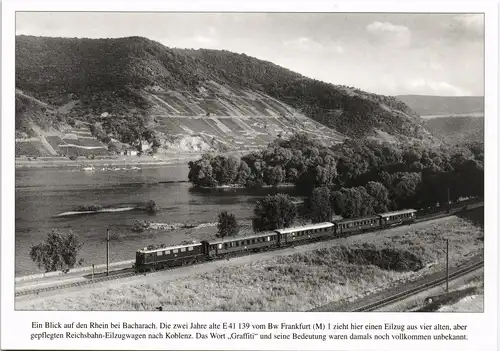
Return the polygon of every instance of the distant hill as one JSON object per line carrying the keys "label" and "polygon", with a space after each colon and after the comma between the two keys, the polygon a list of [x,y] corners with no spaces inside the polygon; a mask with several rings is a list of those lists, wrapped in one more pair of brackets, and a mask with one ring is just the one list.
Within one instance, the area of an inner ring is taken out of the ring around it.
{"label": "distant hill", "polygon": [[453,117],[430,118],[426,121],[426,125],[431,132],[450,144],[457,144],[465,142],[484,142],[484,118],[480,117]]}
{"label": "distant hill", "polygon": [[[95,138],[115,150],[127,145],[140,148],[143,143],[159,146],[160,151],[196,151],[261,148],[274,138],[298,131],[309,133],[328,143],[340,142],[346,138],[373,138],[393,141],[415,139],[433,142],[433,138],[425,128],[423,120],[404,103],[392,97],[371,94],[351,87],[334,85],[311,79],[271,63],[241,54],[225,51],[172,49],[145,38],[137,37],[114,39],[85,39],[18,36],[16,40],[16,86],[19,96],[29,97],[47,107],[34,109],[16,114],[16,123],[25,137],[42,134],[47,130],[62,138],[69,129],[85,125]],[[29,129],[34,125],[40,128],[37,134]]]}
{"label": "distant hill", "polygon": [[396,98],[403,102],[418,114],[422,116],[449,115],[455,115],[480,114],[484,113],[484,97],[480,96],[463,96],[459,97],[437,96],[415,95],[400,95]]}

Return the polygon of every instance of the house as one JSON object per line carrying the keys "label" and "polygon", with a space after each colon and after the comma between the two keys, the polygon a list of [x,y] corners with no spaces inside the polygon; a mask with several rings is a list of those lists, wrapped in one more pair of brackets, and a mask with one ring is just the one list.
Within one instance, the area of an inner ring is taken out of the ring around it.
{"label": "house", "polygon": [[121,151],[120,154],[122,155],[133,156],[137,156],[138,154],[138,150],[134,149],[128,149],[124,151]]}
{"label": "house", "polygon": [[151,148],[151,145],[146,141],[141,141],[141,143],[140,147],[143,152],[146,151]]}

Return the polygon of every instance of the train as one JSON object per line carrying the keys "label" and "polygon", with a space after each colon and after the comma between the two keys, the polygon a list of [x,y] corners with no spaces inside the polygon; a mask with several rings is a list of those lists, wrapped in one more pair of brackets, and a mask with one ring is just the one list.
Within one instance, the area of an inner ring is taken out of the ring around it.
{"label": "train", "polygon": [[151,245],[137,251],[134,267],[136,271],[141,272],[154,271],[176,266],[188,265],[228,257],[239,254],[263,251],[290,246],[307,244],[316,241],[353,235],[358,233],[413,223],[416,219],[417,210],[411,209],[382,213],[360,218],[339,220],[281,229],[249,236],[229,237],[214,241],[186,242],[176,246],[156,245]]}

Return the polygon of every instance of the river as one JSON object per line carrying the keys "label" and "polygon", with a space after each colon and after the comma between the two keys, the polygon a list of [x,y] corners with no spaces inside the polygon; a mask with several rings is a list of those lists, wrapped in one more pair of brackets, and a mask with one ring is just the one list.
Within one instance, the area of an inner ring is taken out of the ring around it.
{"label": "river", "polygon": [[[134,233],[130,229],[134,221],[138,219],[164,223],[198,224],[216,222],[218,213],[223,210],[227,210],[235,214],[238,219],[249,219],[256,201],[264,196],[269,190],[252,191],[245,189],[222,190],[218,189],[203,191],[192,189],[191,184],[177,181],[187,181],[188,169],[187,165],[170,165],[158,167],[146,167],[139,170],[105,170],[87,171],[71,169],[34,169],[16,170],[15,209],[15,275],[19,276],[41,272],[31,260],[29,254],[31,246],[42,241],[51,229],[71,230],[80,236],[84,243],[79,256],[84,259],[85,265],[105,263],[105,231],[109,226],[111,239],[110,262],[134,259],[136,250],[152,243],[178,244],[179,237],[167,232],[151,235],[143,233]],[[93,214],[89,215],[65,217],[54,217],[61,213],[75,210],[79,205],[94,204],[114,208],[124,207],[150,200],[155,201],[160,211],[154,216],[138,211]],[[174,183],[158,183],[170,181]]]}

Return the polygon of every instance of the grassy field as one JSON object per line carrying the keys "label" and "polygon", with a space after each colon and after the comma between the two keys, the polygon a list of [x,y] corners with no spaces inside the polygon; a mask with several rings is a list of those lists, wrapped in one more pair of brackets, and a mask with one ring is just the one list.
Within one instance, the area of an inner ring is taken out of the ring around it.
{"label": "grassy field", "polygon": [[483,230],[466,220],[454,216],[445,221],[418,229],[400,230],[398,235],[386,236],[371,235],[369,239],[361,236],[323,244],[319,249],[286,255],[236,266],[230,260],[227,266],[208,273],[196,273],[187,277],[162,281],[148,280],[141,284],[120,285],[110,288],[102,288],[48,298],[26,304],[24,309],[61,310],[152,310],[161,305],[166,310],[273,311],[304,311],[341,299],[353,299],[385,288],[394,283],[412,279],[441,269],[444,264],[445,237],[450,239],[450,259],[453,265],[483,251]]}

